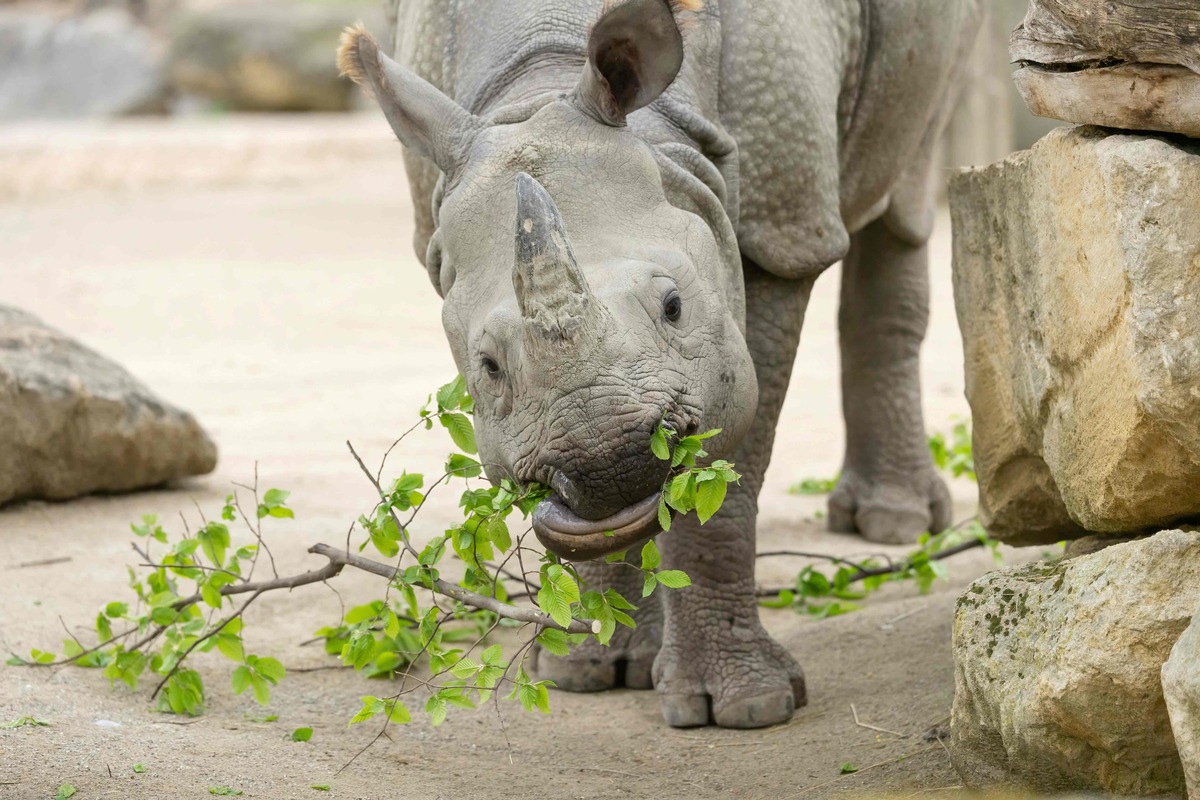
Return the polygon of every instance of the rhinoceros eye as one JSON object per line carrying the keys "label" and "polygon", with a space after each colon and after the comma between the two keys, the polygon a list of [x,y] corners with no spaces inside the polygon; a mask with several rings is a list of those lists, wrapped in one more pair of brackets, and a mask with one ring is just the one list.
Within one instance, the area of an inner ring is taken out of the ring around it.
{"label": "rhinoceros eye", "polygon": [[494,379],[500,376],[501,369],[497,361],[490,356],[484,355],[481,359],[481,365],[484,371],[489,377]]}
{"label": "rhinoceros eye", "polygon": [[679,321],[682,311],[682,301],[677,292],[673,291],[665,298],[663,305],[663,315],[668,321],[673,323]]}

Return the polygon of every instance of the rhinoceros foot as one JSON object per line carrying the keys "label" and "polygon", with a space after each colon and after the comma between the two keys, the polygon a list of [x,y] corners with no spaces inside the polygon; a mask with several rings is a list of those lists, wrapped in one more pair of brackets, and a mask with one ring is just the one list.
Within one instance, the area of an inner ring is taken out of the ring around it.
{"label": "rhinoceros foot", "polygon": [[796,709],[807,703],[804,672],[794,658],[768,635],[755,619],[748,624],[723,631],[725,641],[710,642],[703,636],[689,638],[685,641],[665,642],[654,664],[655,686],[660,695],[662,713],[666,722],[673,727],[695,727],[713,724],[728,728],[760,728],[789,721]]}
{"label": "rhinoceros foot", "polygon": [[844,470],[828,503],[828,529],[833,532],[858,533],[869,541],[882,544],[913,544],[925,532],[940,532],[950,524],[952,510],[951,499],[945,483],[930,467],[905,476],[890,476],[886,479],[871,479],[850,468]]}

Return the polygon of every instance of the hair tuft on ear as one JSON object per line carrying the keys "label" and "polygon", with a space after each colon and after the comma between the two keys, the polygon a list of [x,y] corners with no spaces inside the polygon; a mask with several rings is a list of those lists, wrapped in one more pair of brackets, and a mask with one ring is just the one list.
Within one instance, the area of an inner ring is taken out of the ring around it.
{"label": "hair tuft on ear", "polygon": [[364,40],[372,45],[371,49],[377,51],[374,42],[361,21],[344,29],[341,35],[339,47],[337,53],[337,64],[340,75],[347,77],[367,90],[371,92],[371,86],[362,59],[362,54],[360,47]]}

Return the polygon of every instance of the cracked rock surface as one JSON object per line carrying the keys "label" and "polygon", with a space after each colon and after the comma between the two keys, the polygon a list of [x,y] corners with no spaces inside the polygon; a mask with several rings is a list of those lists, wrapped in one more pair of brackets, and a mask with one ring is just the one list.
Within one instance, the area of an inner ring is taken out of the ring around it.
{"label": "cracked rock surface", "polygon": [[177,478],[207,473],[216,466],[217,447],[191,415],[163,401],[123,368],[22,311],[0,305],[0,504],[21,499],[63,500],[95,492],[120,492],[161,485]]}
{"label": "cracked rock surface", "polygon": [[1183,796],[1184,774],[1168,714],[1160,671],[1200,601],[1200,532],[1172,530],[1058,563],[1037,563],[1000,569],[977,580],[958,601],[954,629],[956,687],[952,718],[952,758],[962,781],[970,788],[1005,786],[1048,793],[1072,790],[1102,791],[1131,796]]}
{"label": "cracked rock surface", "polygon": [[1200,144],[1163,136],[1116,134],[1090,127],[1056,129],[1032,148],[988,167],[964,171],[952,181],[955,299],[964,342],[967,395],[973,409],[975,457],[980,488],[982,521],[994,537],[1013,544],[1051,543],[1091,532],[1158,530],[1200,512],[1200,362],[1200,315],[1196,314],[1200,266]]}

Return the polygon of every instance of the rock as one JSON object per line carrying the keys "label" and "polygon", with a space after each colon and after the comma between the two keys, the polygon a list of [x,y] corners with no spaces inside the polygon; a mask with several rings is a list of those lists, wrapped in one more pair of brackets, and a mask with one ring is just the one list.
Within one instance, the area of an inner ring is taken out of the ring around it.
{"label": "rock", "polygon": [[123,9],[107,8],[82,16],[63,18],[47,14],[0,8],[0,121],[41,118],[107,117],[162,109],[166,95],[165,51],[137,21]]}
{"label": "rock", "polygon": [[339,76],[335,55],[342,29],[361,18],[374,22],[374,30],[382,28],[380,9],[372,5],[260,2],[247,4],[223,5],[186,15],[176,23],[171,47],[170,70],[173,83],[182,91],[200,95],[229,109],[252,111],[343,111],[349,109],[357,96],[353,83]]}
{"label": "rock", "polygon": [[216,465],[216,447],[190,414],[166,404],[119,366],[61,334],[27,313],[0,305],[0,503],[27,498],[62,500],[93,492],[127,491],[159,485],[177,478],[210,472]]}
{"label": "rock", "polygon": [[1077,537],[1086,531],[1118,533],[1161,528],[1200,512],[1200,357],[1200,225],[1200,144],[1079,127],[1056,130],[1030,149],[992,166],[962,172],[951,181],[955,298],[964,343],[967,395],[973,411],[974,448],[982,522],[995,538],[1014,544],[1041,544]]}
{"label": "rock", "polygon": [[1180,797],[1184,790],[1184,775],[1164,701],[1160,670],[1200,600],[1200,533],[1174,530],[1060,563],[1042,562],[998,570],[976,581],[958,601],[953,638],[956,679],[951,728],[951,755],[956,771],[969,788],[1006,787],[1039,792],[1104,791],[1123,795]]}
{"label": "rock", "polygon": [[1162,685],[1175,739],[1183,764],[1187,781],[1189,800],[1200,800],[1200,606],[1196,606],[1190,625],[1176,643],[1167,662],[1162,669]]}

